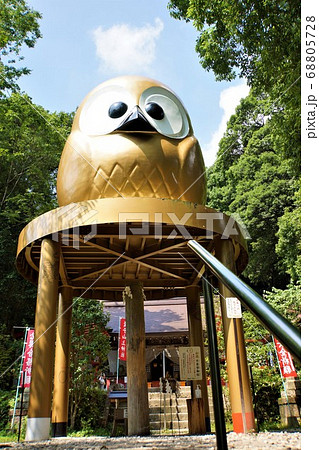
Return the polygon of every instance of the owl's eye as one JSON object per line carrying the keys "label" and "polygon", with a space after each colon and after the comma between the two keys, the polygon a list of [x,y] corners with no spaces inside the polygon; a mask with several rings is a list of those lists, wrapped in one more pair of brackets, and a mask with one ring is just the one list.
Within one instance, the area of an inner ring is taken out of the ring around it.
{"label": "owl's eye", "polygon": [[170,138],[177,139],[181,139],[187,136],[190,128],[190,123],[185,109],[180,100],[170,91],[160,86],[152,86],[144,91],[141,96],[139,102],[140,107],[150,124],[161,134]]}
{"label": "owl's eye", "polygon": [[84,103],[80,115],[79,124],[81,131],[89,135],[95,136],[108,134],[117,129],[129,113],[136,103],[136,99],[127,90],[120,86],[112,85],[105,85],[90,94]]}
{"label": "owl's eye", "polygon": [[162,120],[164,117],[164,112],[161,106],[158,104],[154,102],[150,102],[145,105],[145,111],[154,119],[158,120]]}
{"label": "owl's eye", "polygon": [[122,117],[126,112],[128,108],[128,106],[123,102],[114,102],[109,108],[108,113],[109,117],[113,118],[114,119]]}

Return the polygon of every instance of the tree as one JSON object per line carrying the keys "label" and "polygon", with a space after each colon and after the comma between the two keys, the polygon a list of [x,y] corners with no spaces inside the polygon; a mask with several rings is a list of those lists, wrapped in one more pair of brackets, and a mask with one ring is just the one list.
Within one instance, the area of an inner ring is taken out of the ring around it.
{"label": "tree", "polygon": [[107,329],[107,325],[109,321],[109,314],[103,313],[103,304],[95,300],[89,300],[81,298],[75,298],[73,303],[72,324],[70,379],[70,406],[71,428],[74,429],[77,419],[77,414],[79,409],[80,403],[84,401],[93,389],[98,389],[97,376],[98,370],[105,364],[108,353],[110,349],[110,341]]}
{"label": "tree", "polygon": [[236,109],[236,113],[229,119],[225,133],[219,144],[219,149],[217,154],[217,158],[214,164],[208,171],[207,177],[208,191],[208,204],[224,212],[228,211],[230,203],[232,202],[236,189],[235,184],[229,185],[229,168],[236,164],[243,153],[255,131],[259,130],[265,124],[264,110],[264,106],[266,102],[263,97],[254,95],[251,91],[249,96],[242,100]]}
{"label": "tree", "polygon": [[227,213],[238,215],[250,234],[251,238],[248,242],[249,250],[249,263],[244,273],[252,285],[261,293],[265,290],[269,290],[274,286],[284,288],[289,281],[282,261],[283,253],[278,253],[278,248],[282,248],[283,243],[278,247],[278,233],[283,233],[279,229],[279,220],[286,211],[292,211],[295,206],[295,192],[299,185],[299,178],[295,177],[291,164],[276,151],[273,137],[272,116],[266,117],[260,113],[265,102],[264,98],[256,97],[252,92],[247,98],[242,100],[235,113],[229,121],[225,135],[221,141],[216,163],[208,172],[208,205]]}
{"label": "tree", "polygon": [[43,108],[34,104],[28,96],[15,93],[9,97],[0,99],[0,153],[1,161],[0,184],[0,270],[2,276],[0,282],[0,299],[2,306],[0,313],[1,322],[5,324],[9,333],[13,325],[32,325],[34,316],[36,292],[36,288],[24,280],[17,272],[15,265],[15,259],[18,236],[25,225],[35,217],[57,206],[55,191],[55,182],[58,164],[65,140],[72,123],[72,115],[65,113],[50,113]]}
{"label": "tree", "polygon": [[269,0],[265,1],[251,0],[234,1],[230,0],[174,0],[169,2],[168,6],[174,18],[193,22],[194,27],[199,31],[196,47],[202,66],[207,70],[212,70],[218,80],[233,80],[238,75],[247,79],[249,84],[265,92],[271,91],[274,84],[281,83],[288,86],[300,76],[300,25],[301,5],[299,0]]}
{"label": "tree", "polygon": [[[249,249],[249,263],[243,275],[248,278],[249,283],[258,291],[281,313],[298,326],[300,321],[300,123],[300,0],[243,0],[239,1],[223,0],[171,0],[168,6],[173,17],[192,23],[199,33],[196,46],[203,68],[214,73],[217,80],[232,80],[238,76],[246,79],[251,89],[249,96],[240,103],[227,125],[227,129],[220,143],[216,163],[208,170],[208,205],[224,212],[239,216],[250,234]],[[275,419],[278,415],[277,400],[280,389],[280,376],[271,356],[273,346],[269,340],[269,335],[248,311],[243,311],[243,320],[247,345],[248,362],[252,365],[258,396],[262,396],[263,406],[268,402],[266,409],[258,412],[264,417]]]}
{"label": "tree", "polygon": [[285,157],[289,158],[296,173],[300,172],[300,41],[301,4],[299,0],[243,0],[239,1],[227,0],[171,0],[168,5],[172,16],[177,19],[192,22],[194,26],[199,32],[196,44],[196,50],[199,54],[201,66],[208,71],[213,71],[217,80],[232,80],[238,76],[246,79],[249,86],[253,88],[258,95],[267,95],[272,106],[274,141],[274,145]]}
{"label": "tree", "polygon": [[21,55],[21,49],[25,45],[31,48],[34,47],[36,40],[41,37],[38,22],[42,15],[28,6],[26,0],[0,0],[0,92],[6,88],[11,90],[12,88],[17,89],[16,81],[20,76],[31,72],[25,67],[17,67],[17,63],[24,59]]}
{"label": "tree", "polygon": [[276,245],[276,252],[280,261],[280,269],[288,274],[292,283],[295,284],[301,281],[301,189],[300,188],[295,192],[294,203],[290,208],[285,208],[284,214],[278,219],[278,231],[277,233],[278,241]]}
{"label": "tree", "polygon": [[[279,420],[279,409],[277,400],[283,388],[276,354],[271,335],[263,328],[255,317],[250,312],[245,310],[243,313],[243,322],[246,341],[247,360],[252,369],[254,383],[257,402],[257,411],[259,422],[269,422]],[[264,298],[275,310],[292,323],[295,327],[300,328],[301,298],[301,291],[300,284],[293,285],[291,284],[285,289],[272,289],[272,291],[264,293]],[[300,374],[300,366],[298,362],[294,362],[298,373]]]}
{"label": "tree", "polygon": [[[216,163],[208,172],[208,197],[210,205],[223,211],[239,216],[249,232],[251,238],[248,242],[249,252],[249,263],[243,274],[254,288],[264,295],[266,301],[296,326],[300,326],[300,256],[300,178],[294,169],[293,154],[288,158],[279,150],[275,143],[276,135],[272,111],[266,117],[263,113],[268,96],[256,95],[252,89],[250,95],[243,99],[228,123],[227,129],[221,141]],[[248,362],[252,369],[257,402],[257,413],[260,422],[276,421],[279,417],[278,399],[282,385],[271,336],[248,311],[243,311],[243,321]]]}
{"label": "tree", "polygon": [[[9,335],[4,324],[0,324],[0,390],[10,390],[13,386],[17,379],[19,375],[20,360],[19,356],[21,355],[23,342],[13,339],[11,335]],[[16,360],[16,364],[12,365],[12,362]],[[10,367],[10,370],[7,369]]]}

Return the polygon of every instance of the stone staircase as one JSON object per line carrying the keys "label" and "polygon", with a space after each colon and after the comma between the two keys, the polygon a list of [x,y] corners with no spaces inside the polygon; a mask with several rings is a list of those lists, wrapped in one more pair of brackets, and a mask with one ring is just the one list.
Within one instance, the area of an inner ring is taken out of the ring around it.
{"label": "stone staircase", "polygon": [[[180,386],[178,395],[172,394],[160,394],[159,388],[149,388],[149,407],[150,427],[152,434],[188,434],[188,417],[186,400],[191,397],[191,390],[190,386]],[[214,417],[212,395],[210,386],[208,386],[208,396],[211,422],[214,422]]]}
{"label": "stone staircase", "polygon": [[[20,412],[22,417],[22,418],[27,416],[28,411],[29,397],[29,388],[26,388],[24,392],[23,400],[23,404],[22,411],[21,410],[21,397],[18,399],[16,407],[14,423],[17,425],[19,423],[20,417]],[[9,411],[9,421],[11,425],[14,410],[12,407]]]}
{"label": "stone staircase", "polygon": [[186,386],[181,387],[178,395],[165,393],[160,393],[159,389],[153,388],[149,390],[149,408],[150,426],[152,434],[188,434],[188,419],[186,399],[191,397],[191,392],[190,387]]}

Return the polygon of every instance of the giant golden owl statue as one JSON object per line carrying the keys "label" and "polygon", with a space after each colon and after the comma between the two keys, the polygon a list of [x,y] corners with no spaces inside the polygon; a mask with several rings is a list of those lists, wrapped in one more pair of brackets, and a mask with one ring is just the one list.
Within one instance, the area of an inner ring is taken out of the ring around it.
{"label": "giant golden owl statue", "polygon": [[139,197],[177,199],[205,205],[206,193],[206,185],[205,168],[199,143],[193,134],[192,126],[188,114],[180,100],[169,88],[154,80],[137,76],[125,76],[115,78],[101,84],[88,94],[76,112],[71,132],[67,140],[62,154],[58,172],[57,187],[58,205],[63,206],[71,203],[94,199],[116,197]]}

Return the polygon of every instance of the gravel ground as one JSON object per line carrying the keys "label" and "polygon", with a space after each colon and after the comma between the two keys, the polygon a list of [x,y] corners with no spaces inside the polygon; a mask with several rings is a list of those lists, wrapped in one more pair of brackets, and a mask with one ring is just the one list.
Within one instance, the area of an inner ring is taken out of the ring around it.
{"label": "gravel ground", "polygon": [[[137,437],[115,437],[111,438],[103,437],[75,438],[57,438],[45,441],[37,442],[0,444],[0,449],[10,447],[19,449],[62,449],[66,450],[79,449],[91,449],[99,448],[100,450],[117,449],[134,449],[138,450],[145,449],[159,450],[170,449],[178,450],[187,449],[217,449],[215,435],[185,436],[159,436]],[[238,434],[231,432],[227,434],[228,449],[258,449],[262,450],[267,449],[286,449],[294,450],[301,449],[301,436],[300,432],[265,432],[257,434]]]}

